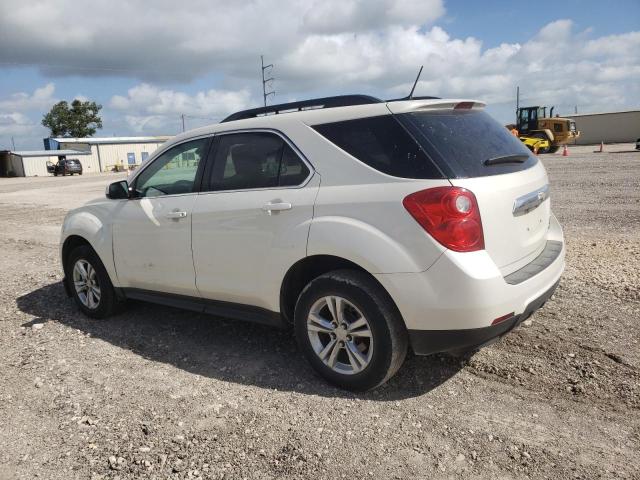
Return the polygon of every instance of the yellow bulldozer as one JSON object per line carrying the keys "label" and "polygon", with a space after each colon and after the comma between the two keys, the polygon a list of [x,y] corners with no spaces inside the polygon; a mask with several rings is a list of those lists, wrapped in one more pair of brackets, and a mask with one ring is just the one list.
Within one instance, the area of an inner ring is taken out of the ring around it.
{"label": "yellow bulldozer", "polygon": [[533,106],[532,107],[518,108],[516,130],[517,128],[521,140],[530,148],[535,145],[537,146],[537,152],[541,154],[550,153],[555,153],[561,146],[569,143],[579,136],[580,132],[576,130],[576,125],[574,120],[553,115],[554,106],[550,108],[549,115],[547,118],[547,107]]}

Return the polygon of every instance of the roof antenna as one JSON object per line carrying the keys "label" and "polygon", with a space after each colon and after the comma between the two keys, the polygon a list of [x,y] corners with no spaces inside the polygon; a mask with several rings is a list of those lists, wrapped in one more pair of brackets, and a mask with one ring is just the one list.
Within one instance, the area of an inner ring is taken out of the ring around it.
{"label": "roof antenna", "polygon": [[417,83],[421,75],[421,73],[423,69],[423,65],[421,65],[421,66],[410,93],[408,97],[406,98],[411,99],[413,98],[413,94],[417,85]]}

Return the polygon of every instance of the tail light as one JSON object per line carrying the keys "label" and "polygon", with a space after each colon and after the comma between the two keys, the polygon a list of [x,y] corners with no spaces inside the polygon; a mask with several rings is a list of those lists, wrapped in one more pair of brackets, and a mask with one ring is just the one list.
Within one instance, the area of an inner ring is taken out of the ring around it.
{"label": "tail light", "polygon": [[459,187],[437,187],[421,191],[408,195],[403,201],[403,205],[419,224],[434,238],[440,243],[449,249],[460,252],[470,252],[484,249],[484,238],[479,209],[475,195],[469,190]]}

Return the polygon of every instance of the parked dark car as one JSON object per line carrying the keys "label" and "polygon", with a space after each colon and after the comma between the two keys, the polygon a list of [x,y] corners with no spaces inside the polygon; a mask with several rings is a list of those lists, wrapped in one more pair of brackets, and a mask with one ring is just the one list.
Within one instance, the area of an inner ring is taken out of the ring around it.
{"label": "parked dark car", "polygon": [[56,165],[50,162],[47,163],[47,171],[55,176],[62,175],[70,175],[77,174],[82,175],[83,171],[82,165],[80,161],[76,159],[60,159]]}

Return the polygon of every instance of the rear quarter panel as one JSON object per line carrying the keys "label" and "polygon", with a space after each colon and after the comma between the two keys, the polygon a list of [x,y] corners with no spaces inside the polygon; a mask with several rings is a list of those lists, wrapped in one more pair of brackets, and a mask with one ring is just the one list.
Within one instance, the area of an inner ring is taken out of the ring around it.
{"label": "rear quarter panel", "polygon": [[307,255],[332,255],[352,261],[371,273],[422,272],[433,264],[445,249],[424,231],[405,209],[402,202],[407,195],[423,189],[451,185],[447,179],[421,180],[399,178],[384,174],[361,162],[330,142],[308,125],[301,123],[288,124],[285,132],[304,153],[321,177],[321,181],[309,234]]}
{"label": "rear quarter panel", "polygon": [[371,273],[419,272],[428,269],[446,249],[430,237],[417,223],[404,208],[402,201],[408,194],[427,188],[443,185],[443,181],[414,181],[408,180],[403,182],[334,186],[321,186],[317,199],[314,218],[311,225],[308,246],[308,255],[332,255],[345,258],[359,265]]}

